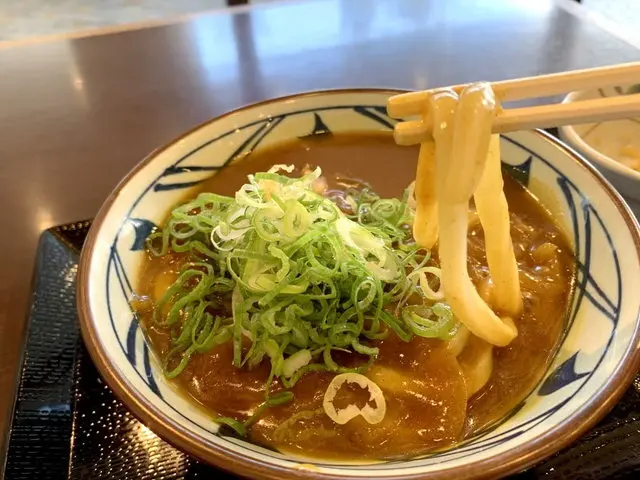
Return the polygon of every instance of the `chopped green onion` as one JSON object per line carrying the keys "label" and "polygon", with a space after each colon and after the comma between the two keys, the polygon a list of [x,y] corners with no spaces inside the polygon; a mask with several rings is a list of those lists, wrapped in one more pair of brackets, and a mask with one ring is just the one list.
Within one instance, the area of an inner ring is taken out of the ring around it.
{"label": "chopped green onion", "polygon": [[[382,199],[367,188],[347,191],[346,203],[351,211],[345,213],[330,199],[316,193],[311,185],[321,174],[319,168],[297,179],[277,172],[290,167],[276,166],[268,172],[252,175],[232,198],[206,192],[174,209],[164,227],[147,238],[148,251],[155,257],[175,253],[188,256],[176,279],[155,306],[153,321],[157,327],[167,329],[171,334],[171,347],[164,359],[165,376],[173,379],[184,370],[193,356],[208,352],[218,344],[233,342],[233,366],[249,369],[267,359],[272,366],[266,385],[265,401],[245,424],[229,418],[217,419],[240,435],[246,435],[246,429],[266,408],[292,399],[290,391],[270,396],[269,389],[275,379],[289,389],[304,375],[312,371],[364,372],[375,359],[379,349],[369,343],[393,333],[408,342],[414,335],[446,339],[455,331],[457,324],[448,305],[436,302],[436,295],[425,282],[427,272],[439,277],[439,269],[429,263],[431,255],[414,244],[411,237],[413,211],[407,206],[408,193],[401,199]],[[350,367],[340,366],[331,356],[336,349],[367,357],[361,364]],[[422,305],[408,305],[410,297],[420,299]]]}
{"label": "chopped green onion", "polygon": [[455,322],[451,308],[447,305],[440,303],[430,307],[419,305],[412,305],[405,308],[402,313],[405,322],[413,333],[419,336],[429,338],[439,338],[444,339],[451,338],[455,332]]}
{"label": "chopped green onion", "polygon": [[247,428],[256,421],[262,414],[266,409],[281,405],[292,401],[294,397],[293,393],[289,391],[284,391],[270,397],[257,407],[256,411],[244,422],[244,427]]}
{"label": "chopped green onion", "polygon": [[238,436],[243,437],[247,437],[247,430],[243,422],[241,422],[230,417],[218,417],[214,419],[217,423],[222,424],[222,426],[226,426],[232,429]]}

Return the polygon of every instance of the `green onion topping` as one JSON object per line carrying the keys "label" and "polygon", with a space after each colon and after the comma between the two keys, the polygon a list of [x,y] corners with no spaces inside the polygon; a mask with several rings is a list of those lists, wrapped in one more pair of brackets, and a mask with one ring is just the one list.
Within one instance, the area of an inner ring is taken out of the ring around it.
{"label": "green onion topping", "polygon": [[[381,199],[368,188],[345,191],[346,213],[333,201],[314,190],[314,183],[321,175],[320,168],[297,179],[277,173],[289,167],[276,166],[268,172],[251,175],[233,198],[210,193],[201,193],[195,199],[175,208],[163,228],[151,234],[147,240],[148,251],[156,257],[179,252],[190,255],[176,280],[154,307],[153,322],[159,327],[171,329],[172,348],[164,360],[164,374],[171,379],[180,374],[194,354],[204,353],[225,342],[233,342],[233,363],[237,368],[254,366],[265,360],[270,360],[271,369],[265,402],[245,425],[229,418],[222,421],[241,435],[261,411],[272,404],[292,400],[288,391],[282,398],[269,397],[269,386],[277,378],[285,388],[290,388],[309,371],[362,372],[375,360],[378,350],[373,341],[383,338],[392,332],[407,342],[415,335],[433,338],[450,338],[457,325],[449,307],[432,294],[438,289],[439,269],[429,264],[429,252],[418,248],[411,240],[413,212],[407,205],[407,192],[403,199]],[[364,356],[363,361],[340,365],[332,356],[339,350]]]}

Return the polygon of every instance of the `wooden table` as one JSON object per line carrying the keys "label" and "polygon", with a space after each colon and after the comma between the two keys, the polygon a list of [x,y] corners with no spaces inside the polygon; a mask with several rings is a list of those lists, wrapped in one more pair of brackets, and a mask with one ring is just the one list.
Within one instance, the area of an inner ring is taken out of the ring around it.
{"label": "wooden table", "polygon": [[[640,51],[573,11],[580,6],[545,0],[483,0],[311,0],[281,3],[197,17],[172,24],[73,39],[63,39],[0,47],[0,224],[4,229],[0,237],[0,432],[6,431],[22,349],[35,249],[41,231],[54,225],[92,217],[116,182],[149,151],[199,123],[232,108],[255,101],[304,90],[352,86],[420,88],[477,80],[494,80],[639,59]],[[0,453],[5,438],[0,433]]]}

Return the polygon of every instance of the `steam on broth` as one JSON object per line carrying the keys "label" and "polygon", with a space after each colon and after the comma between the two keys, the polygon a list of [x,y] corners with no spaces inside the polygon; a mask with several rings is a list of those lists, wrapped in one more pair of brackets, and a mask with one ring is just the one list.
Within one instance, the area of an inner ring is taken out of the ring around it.
{"label": "steam on broth", "polygon": [[186,199],[170,213],[162,229],[150,236],[133,306],[168,378],[230,431],[267,447],[312,457],[349,460],[405,458],[452,446],[502,417],[519,404],[540,379],[560,339],[573,280],[574,260],[565,238],[531,194],[501,170],[498,139],[489,135],[494,105],[490,91],[480,85],[460,94],[433,95],[429,109],[437,129],[419,148],[396,146],[390,133],[320,135],[260,150],[221,171],[202,185],[200,195]]}

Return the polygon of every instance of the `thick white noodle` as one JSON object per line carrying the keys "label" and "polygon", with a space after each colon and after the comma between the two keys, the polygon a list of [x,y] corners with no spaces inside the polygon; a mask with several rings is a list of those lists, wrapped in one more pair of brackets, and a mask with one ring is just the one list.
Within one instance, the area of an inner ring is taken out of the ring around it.
{"label": "thick white noodle", "polygon": [[434,126],[433,133],[436,145],[436,184],[439,225],[439,253],[442,271],[441,278],[445,296],[457,318],[475,335],[494,345],[505,346],[518,334],[511,318],[500,319],[480,296],[471,281],[467,268],[468,205],[470,199],[480,182],[487,156],[492,125],[496,106],[490,86],[486,84],[475,84],[465,89],[457,100],[455,92],[435,93],[430,102],[430,111]]}
{"label": "thick white noodle", "polygon": [[487,262],[494,287],[492,297],[494,308],[508,315],[516,316],[522,311],[522,301],[518,269],[510,232],[510,222],[508,205],[503,189],[504,185],[502,175],[500,153],[500,142],[499,135],[492,135],[490,142],[483,174],[474,195],[476,208],[484,233]]}
{"label": "thick white noodle", "polygon": [[435,145],[432,139],[428,138],[421,143],[415,182],[414,187],[414,193],[416,204],[416,209],[413,226],[413,232],[414,238],[418,244],[430,250],[435,244],[438,238],[438,227],[437,204],[435,184],[436,173],[435,158]]}
{"label": "thick white noodle", "polygon": [[467,398],[469,398],[482,389],[490,379],[493,369],[493,346],[480,338],[471,335],[463,352],[458,357],[459,364],[462,371],[467,389]]}

